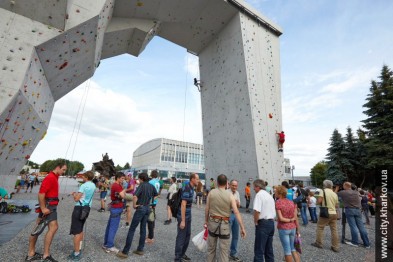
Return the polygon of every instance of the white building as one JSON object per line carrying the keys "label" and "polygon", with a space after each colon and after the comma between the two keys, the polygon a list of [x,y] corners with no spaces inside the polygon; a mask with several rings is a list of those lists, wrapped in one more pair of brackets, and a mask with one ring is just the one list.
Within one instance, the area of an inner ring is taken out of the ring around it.
{"label": "white building", "polygon": [[149,173],[153,170],[158,170],[161,177],[170,177],[174,176],[177,178],[186,178],[192,173],[198,173],[201,179],[205,179],[204,150],[203,145],[193,143],[174,140],[163,138],[158,138],[149,141],[143,144],[133,152],[132,168],[139,173],[144,172]]}

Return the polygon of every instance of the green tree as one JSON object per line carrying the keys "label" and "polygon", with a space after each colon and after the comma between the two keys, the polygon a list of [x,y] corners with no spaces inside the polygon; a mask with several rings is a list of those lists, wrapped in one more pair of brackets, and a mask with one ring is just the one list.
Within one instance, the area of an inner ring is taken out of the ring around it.
{"label": "green tree", "polygon": [[377,166],[386,166],[393,165],[393,84],[393,73],[388,66],[384,65],[382,68],[379,78],[380,81],[376,81],[372,80],[371,83],[370,92],[366,100],[367,102],[362,106],[367,109],[363,113],[368,117],[363,121],[363,126],[365,130],[366,138],[365,145],[367,149],[367,165],[369,168],[373,168]]}
{"label": "green tree", "polygon": [[68,161],[67,166],[67,176],[73,176],[80,172],[81,171],[83,171],[84,167],[84,166],[81,162],[77,161]]}
{"label": "green tree", "polygon": [[326,178],[327,169],[327,165],[325,161],[320,161],[311,169],[310,174],[312,185],[316,186],[317,187],[321,187],[323,186],[323,182]]}
{"label": "green tree", "polygon": [[367,170],[367,149],[365,145],[366,138],[365,133],[362,129],[358,128],[357,133],[358,138],[356,142],[356,157],[358,161],[358,165],[355,169],[357,173],[357,181],[354,182],[361,188],[363,188],[363,185],[366,179],[366,174],[368,174],[370,170]]}
{"label": "green tree", "polygon": [[123,169],[130,169],[131,167],[129,163],[127,162],[124,167]]}
{"label": "green tree", "polygon": [[55,164],[60,160],[64,162],[67,166],[67,171],[65,175],[68,176],[73,176],[84,169],[84,165],[81,162],[77,161],[70,161],[65,159],[59,158],[55,160],[48,160],[43,163],[40,167],[40,172],[48,172],[52,171],[55,167]]}
{"label": "green tree", "polygon": [[117,171],[119,171],[123,170],[123,166],[122,168],[118,163],[115,167],[116,172]]}
{"label": "green tree", "polygon": [[48,160],[44,162],[40,167],[40,172],[51,172],[49,171],[53,170],[54,166],[53,160]]}
{"label": "green tree", "polygon": [[330,140],[330,146],[328,149],[328,153],[326,158],[327,160],[327,173],[326,178],[333,181],[334,184],[340,184],[347,180],[348,180],[347,176],[345,172],[350,166],[350,165],[345,148],[345,144],[341,134],[335,129]]}
{"label": "green tree", "polygon": [[345,170],[343,170],[346,174],[348,178],[349,181],[354,182],[357,178],[357,169],[359,166],[359,162],[357,156],[357,140],[354,136],[353,131],[352,133],[352,128],[348,126],[346,136],[344,140],[345,141],[345,145],[344,149],[342,153],[344,157],[348,159],[348,165],[347,165]]}
{"label": "green tree", "polygon": [[39,169],[40,165],[39,164],[34,162],[30,160],[29,159],[28,164],[32,169]]}

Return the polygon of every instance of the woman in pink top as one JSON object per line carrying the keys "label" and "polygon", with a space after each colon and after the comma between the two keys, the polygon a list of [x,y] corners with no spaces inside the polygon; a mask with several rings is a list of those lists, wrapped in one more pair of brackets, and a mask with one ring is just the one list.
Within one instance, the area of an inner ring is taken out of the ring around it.
{"label": "woman in pink top", "polygon": [[299,224],[297,218],[297,208],[295,204],[291,201],[286,198],[287,191],[284,186],[278,186],[275,191],[275,195],[278,200],[276,201],[277,221],[278,221],[277,226],[281,243],[283,247],[285,256],[285,261],[289,262],[293,261],[291,256],[293,256],[296,262],[300,261],[300,257],[294,246],[295,233],[300,236]]}

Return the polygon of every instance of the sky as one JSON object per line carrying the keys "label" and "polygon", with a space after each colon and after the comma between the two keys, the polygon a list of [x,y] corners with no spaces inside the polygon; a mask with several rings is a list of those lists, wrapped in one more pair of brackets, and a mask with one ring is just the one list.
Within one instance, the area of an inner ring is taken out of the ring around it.
{"label": "sky", "polygon": [[[318,162],[325,159],[331,135],[336,128],[344,136],[349,125],[354,131],[358,129],[365,118],[363,105],[368,94],[371,80],[377,80],[383,65],[393,68],[393,1],[385,0],[376,1],[358,0],[303,0],[246,0],[257,10],[282,28],[283,33],[280,37],[280,57],[283,118],[283,129],[286,134],[284,156],[295,166],[294,175],[309,175],[311,168]],[[56,102],[47,134],[32,154],[31,160],[40,164],[49,159],[65,158],[82,162],[90,170],[92,163],[102,159],[102,154],[108,153],[115,163],[124,166],[127,162],[132,163],[132,154],[141,145],[150,140],[161,137],[203,144],[200,95],[193,83],[194,76],[199,79],[198,58],[181,47],[156,36],[140,56],[123,55],[103,60],[93,77]]]}

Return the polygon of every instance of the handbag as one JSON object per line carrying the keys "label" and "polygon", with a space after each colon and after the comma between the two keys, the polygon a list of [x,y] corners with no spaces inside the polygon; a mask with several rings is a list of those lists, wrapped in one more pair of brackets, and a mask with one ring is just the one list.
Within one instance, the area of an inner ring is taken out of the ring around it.
{"label": "handbag", "polygon": [[326,195],[324,189],[322,189],[324,197],[324,202],[325,206],[320,206],[320,211],[319,213],[320,217],[327,218],[329,218],[328,208],[327,206]]}
{"label": "handbag", "polygon": [[300,255],[302,252],[301,244],[302,244],[300,236],[296,234],[295,237],[294,242],[294,246],[296,250]]}
{"label": "handbag", "polygon": [[86,220],[89,215],[90,211],[90,206],[89,206],[92,200],[92,196],[91,198],[88,205],[84,206],[83,207],[81,201],[78,202],[81,204],[81,212],[79,218],[79,220]]}
{"label": "handbag", "polygon": [[155,220],[155,210],[154,208],[150,208],[150,211],[148,217],[148,221],[150,222],[154,222]]}

